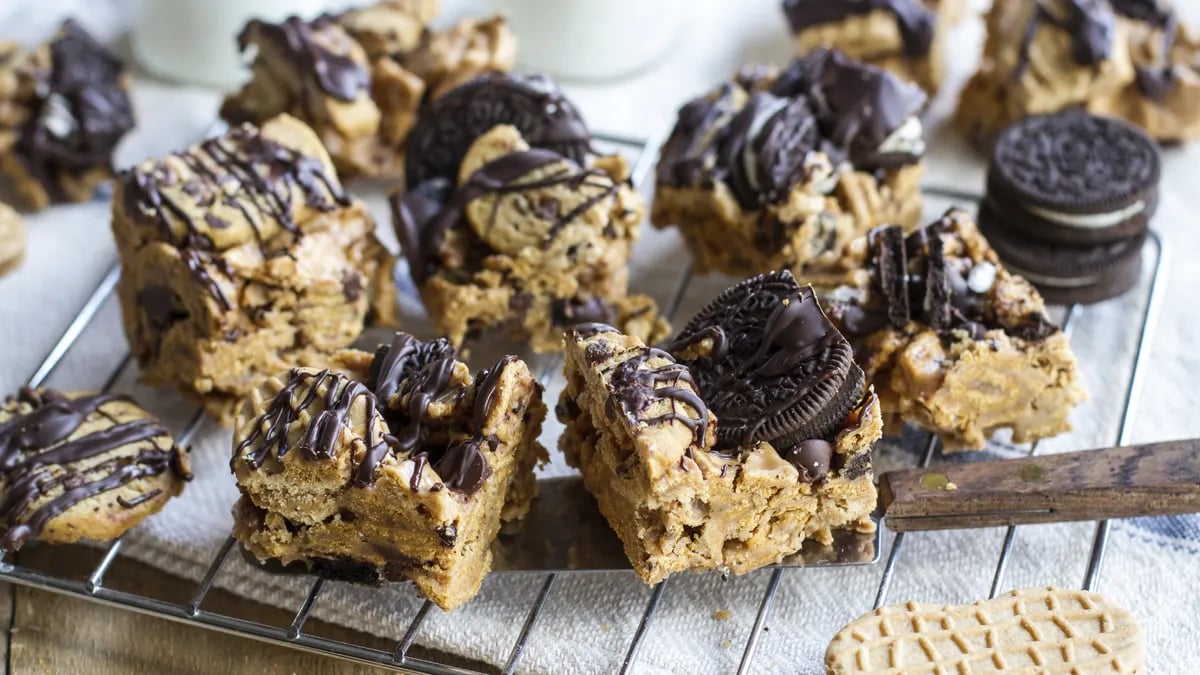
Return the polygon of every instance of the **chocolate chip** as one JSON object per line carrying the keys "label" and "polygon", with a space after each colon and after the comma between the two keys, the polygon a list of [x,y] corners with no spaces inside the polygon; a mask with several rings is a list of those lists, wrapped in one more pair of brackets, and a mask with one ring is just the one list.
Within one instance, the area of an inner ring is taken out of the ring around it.
{"label": "chocolate chip", "polygon": [[831,443],[821,439],[809,439],[801,442],[785,451],[784,458],[796,467],[800,474],[800,481],[811,483],[822,481],[828,474],[834,451]]}

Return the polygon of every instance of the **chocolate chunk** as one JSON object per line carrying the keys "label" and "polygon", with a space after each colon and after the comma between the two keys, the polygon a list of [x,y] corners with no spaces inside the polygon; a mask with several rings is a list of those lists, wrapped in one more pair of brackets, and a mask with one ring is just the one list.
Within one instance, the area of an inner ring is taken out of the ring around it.
{"label": "chocolate chunk", "polygon": [[868,245],[872,253],[872,276],[887,305],[888,320],[892,328],[903,329],[911,318],[910,303],[908,288],[908,265],[906,244],[902,228],[898,226],[881,226],[868,232]]}
{"label": "chocolate chunk", "polygon": [[566,298],[555,300],[551,308],[553,322],[558,326],[570,327],[578,324],[597,323],[605,323],[611,319],[611,309],[603,298],[596,296],[590,296],[582,300],[575,298]]}
{"label": "chocolate chunk", "polygon": [[729,132],[729,123],[739,111],[735,104],[734,87],[728,83],[712,94],[689,102],[678,111],[676,125],[662,148],[657,167],[657,179],[660,184],[676,187],[704,187],[711,180],[718,152]]}
{"label": "chocolate chunk", "polygon": [[438,460],[433,463],[433,467],[447,487],[453,490],[467,494],[476,493],[492,472],[487,460],[481,450],[481,443],[479,439],[469,439],[449,446]]}
{"label": "chocolate chunk", "polygon": [[829,472],[834,452],[832,444],[822,439],[807,439],[787,449],[783,454],[784,458],[798,469],[801,482],[815,483],[825,479]]}
{"label": "chocolate chunk", "polygon": [[471,145],[478,137],[499,124],[514,125],[531,147],[551,150],[582,165],[590,151],[591,136],[577,109],[551,80],[541,75],[524,76],[489,72],[456,87],[433,101],[419,118],[406,143],[406,184],[411,188],[430,179],[442,178],[454,181],[463,158]]}
{"label": "chocolate chunk", "polygon": [[1042,2],[1037,3],[1032,17],[1023,37],[1018,63],[1013,73],[1014,80],[1022,77],[1028,67],[1030,47],[1041,23],[1045,23],[1059,28],[1067,32],[1071,40],[1073,58],[1080,66],[1095,66],[1110,56],[1115,28],[1115,16],[1107,0],[1063,0],[1059,5],[1065,12],[1065,16],[1057,16],[1051,13]]}
{"label": "chocolate chunk", "polygon": [[935,330],[941,331],[949,328],[952,320],[952,292],[947,262],[945,257],[943,240],[939,236],[928,237],[924,258],[925,269],[923,283],[921,305],[927,324]]}
{"label": "chocolate chunk", "polygon": [[444,338],[428,341],[421,341],[408,334],[397,332],[389,343],[379,345],[371,362],[369,386],[384,406],[400,388],[402,384],[411,378],[416,373],[429,365],[443,363],[447,361],[453,362],[456,357],[456,349]]}
{"label": "chocolate chunk", "polygon": [[50,44],[50,68],[48,72],[38,73],[37,100],[17,140],[17,148],[29,170],[46,189],[57,197],[62,194],[59,171],[74,175],[99,167],[111,167],[113,151],[118,143],[135,125],[132,105],[124,85],[125,69],[121,61],[72,19],[63,23],[58,36]]}
{"label": "chocolate chunk", "polygon": [[329,30],[341,31],[334,18],[328,15],[321,15],[309,23],[293,15],[277,25],[257,20],[249,21],[237,37],[238,49],[244,52],[251,46],[252,36],[256,34],[271,42],[303,70],[312,75],[324,93],[338,100],[349,102],[353,101],[370,86],[370,74],[365,65],[355,62],[349,53],[337,53],[325,46],[327,42],[316,38],[316,34]]}
{"label": "chocolate chunk", "polygon": [[729,182],[737,199],[744,209],[751,210],[784,200],[790,188],[805,177],[805,164],[810,154],[817,148],[818,132],[815,119],[805,98],[786,99],[764,92],[753,94],[747,105],[729,123],[729,140],[722,150],[720,162],[729,169]]}
{"label": "chocolate chunk", "polygon": [[148,326],[157,333],[161,334],[174,324],[188,317],[188,313],[178,306],[174,292],[168,287],[160,285],[149,285],[140,290],[137,295],[138,303],[145,313]]}
{"label": "chocolate chunk", "polygon": [[891,135],[912,117],[920,112],[927,98],[921,89],[876,66],[856,61],[837,51],[818,49],[796,60],[780,75],[771,88],[772,95],[791,97],[805,97],[817,119],[824,142],[821,147],[835,162],[846,156],[858,171],[903,165],[917,161],[920,157],[914,154],[880,154],[880,148]]}
{"label": "chocolate chunk", "polygon": [[725,338],[722,349],[715,349],[711,355],[683,361],[688,366],[705,401],[718,417],[718,447],[738,447],[762,440],[778,445],[831,436],[844,422],[847,414],[861,398],[864,377],[860,368],[853,363],[851,347],[822,312],[810,287],[801,288],[789,271],[756,276],[725,291],[695,316],[672,342],[673,346],[693,344],[712,334],[712,327],[718,327]]}

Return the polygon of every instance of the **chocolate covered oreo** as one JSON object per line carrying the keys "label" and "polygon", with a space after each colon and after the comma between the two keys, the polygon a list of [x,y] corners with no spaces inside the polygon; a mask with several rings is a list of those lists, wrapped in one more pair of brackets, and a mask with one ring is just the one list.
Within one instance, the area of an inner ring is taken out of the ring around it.
{"label": "chocolate covered oreo", "polygon": [[788,271],[757,276],[725,291],[696,315],[668,347],[690,370],[700,393],[718,419],[717,436],[719,448],[741,446],[765,440],[778,447],[788,447],[811,439],[827,439],[843,426],[847,415],[862,397],[865,375],[854,362],[850,344],[824,315],[810,287],[801,287]]}
{"label": "chocolate covered oreo", "polygon": [[1157,205],[1161,163],[1157,144],[1141,130],[1119,120],[1090,115],[1080,111],[1026,118],[1011,125],[997,138],[987,176],[988,193],[980,209],[979,226],[1006,264],[1035,284],[1048,300],[1060,302],[1095,302],[1124,292],[1136,283],[1141,267],[1139,252]]}
{"label": "chocolate covered oreo", "polygon": [[497,125],[514,125],[531,146],[554,151],[582,165],[590,149],[590,134],[578,111],[553,81],[542,75],[520,75],[501,73],[487,73],[461,84],[436,99],[422,112],[406,143],[406,184],[411,188],[430,179],[441,178],[456,182],[458,169],[468,149],[477,138]]}

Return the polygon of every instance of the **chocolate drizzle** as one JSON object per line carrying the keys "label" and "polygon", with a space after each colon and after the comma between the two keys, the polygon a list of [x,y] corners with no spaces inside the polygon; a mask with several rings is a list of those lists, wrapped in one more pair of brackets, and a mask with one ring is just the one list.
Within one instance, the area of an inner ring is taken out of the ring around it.
{"label": "chocolate drizzle", "polygon": [[63,198],[61,174],[77,175],[98,167],[111,168],[114,147],[135,125],[132,106],[123,84],[125,70],[120,60],[71,19],[63,23],[58,36],[50,44],[50,67],[48,71],[34,73],[36,98],[31,104],[31,115],[20,131],[17,141],[17,153],[24,161],[28,170],[54,198]]}
{"label": "chocolate drizzle", "polygon": [[[159,163],[149,170],[135,168],[121,174],[126,212],[151,218],[159,227],[165,240],[197,250],[212,250],[213,242],[204,233],[207,225],[196,221],[187,207],[170,194],[168,188],[176,186],[198,206],[197,216],[218,200],[240,211],[254,230],[264,254],[268,253],[261,220],[265,215],[289,232],[298,233],[293,216],[297,208],[294,201],[298,192],[309,208],[326,212],[349,205],[350,200],[320,160],[297,152],[266,137],[256,127],[244,125],[231,130],[226,136],[210,139],[176,156],[201,179],[180,182],[181,177],[166,163]],[[173,228],[183,225],[184,232],[178,236]]]}
{"label": "chocolate drizzle", "polygon": [[[417,186],[414,190],[394,195],[390,199],[394,224],[415,283],[422,284],[435,269],[436,258],[447,232],[463,225],[467,204],[486,195],[502,195],[563,185],[576,191],[584,187],[599,188],[596,193],[563,215],[555,217],[542,243],[543,248],[548,248],[562,228],[600,202],[616,194],[619,187],[598,170],[581,168],[569,159],[551,150],[534,149],[506,154],[485,164],[452,193],[448,183],[437,179]],[[524,176],[552,164],[560,164],[562,169],[541,178],[521,181]],[[498,203],[490,215],[489,228],[497,216]]]}
{"label": "chocolate drizzle", "polygon": [[1060,17],[1051,12],[1042,0],[1035,0],[1034,11],[1021,42],[1018,62],[1013,74],[1013,79],[1019,79],[1027,71],[1030,56],[1029,51],[1038,30],[1043,23],[1056,27],[1067,32],[1071,38],[1073,59],[1081,66],[1096,66],[1110,56],[1115,30],[1115,18],[1106,0],[1062,0],[1060,6],[1065,8],[1066,16]]}
{"label": "chocolate drizzle", "polygon": [[[178,459],[179,448],[173,444],[168,450],[161,450],[153,441],[170,438],[168,431],[155,421],[147,418],[115,424],[88,434],[72,437],[94,415],[104,415],[102,407],[111,402],[129,400],[119,395],[97,394],[73,398],[52,389],[24,389],[5,405],[12,417],[0,425],[0,470],[6,494],[0,505],[0,518],[8,529],[0,545],[6,551],[17,551],[24,542],[39,535],[51,520],[82,501],[120,487],[132,481],[172,471],[182,480],[190,479]],[[141,443],[134,457],[118,457],[77,469],[73,466],[112,451]],[[61,493],[30,511],[37,500],[53,492],[57,488],[63,488]],[[149,496],[124,503],[125,508],[131,508],[153,497]],[[102,473],[98,479],[87,475]]]}
{"label": "chocolate drizzle", "polygon": [[971,339],[981,339],[987,331],[998,328],[1016,337],[1032,341],[1044,339],[1058,330],[1044,315],[1035,315],[1019,324],[1007,323],[990,309],[988,299],[991,289],[981,293],[970,290],[967,280],[973,264],[968,258],[948,258],[945,251],[946,242],[943,236],[954,231],[953,212],[949,212],[940,219],[905,236],[900,226],[879,226],[867,234],[869,256],[866,268],[872,282],[866,301],[834,301],[830,303],[830,313],[848,334],[855,337],[868,335],[886,326],[903,331],[911,320],[919,322],[948,337],[955,331],[965,332]]}
{"label": "chocolate drizzle", "polygon": [[[372,360],[368,385],[327,370],[315,372],[292,369],[284,388],[277,394],[250,434],[238,444],[233,461],[244,461],[252,470],[261,468],[269,456],[282,459],[292,443],[313,460],[327,460],[335,457],[341,429],[349,425],[349,415],[356,399],[363,398],[367,407],[365,438],[367,446],[353,474],[352,486],[363,488],[375,484],[378,470],[388,455],[412,458],[414,465],[408,486],[417,491],[426,466],[433,466],[444,486],[469,495],[479,490],[492,471],[482,449],[486,444],[494,451],[499,440],[484,433],[487,417],[493,408],[502,370],[516,359],[507,356],[476,377],[469,438],[439,442],[430,439],[429,408],[436,400],[459,399],[468,394],[464,387],[450,385],[457,360],[455,350],[445,339],[423,342],[407,334],[396,333],[389,344],[380,346]],[[320,388],[325,388],[322,410],[313,417],[298,439],[289,439],[291,426],[317,402]],[[302,385],[310,387],[302,399],[295,400]],[[376,418],[382,418],[387,428],[376,429]]]}
{"label": "chocolate drizzle", "polygon": [[[684,424],[694,432],[697,445],[703,448],[707,442],[706,434],[709,419],[708,406],[696,392],[697,386],[688,367],[676,362],[674,357],[666,351],[652,347],[644,347],[641,353],[619,363],[613,371],[611,378],[614,399],[620,402],[625,414],[634,424],[643,423],[652,425],[675,421]],[[673,411],[645,419],[641,417],[652,404],[661,400],[671,401]],[[668,363],[654,368],[642,367],[650,360],[655,358],[666,359]],[[688,415],[676,408],[675,404],[690,405],[696,416]],[[658,387],[665,382],[668,386]]]}
{"label": "chocolate drizzle", "polygon": [[331,29],[338,30],[336,21],[328,15],[321,15],[310,23],[293,16],[276,25],[257,20],[249,21],[238,36],[238,49],[244,51],[250,46],[253,36],[256,32],[272,42],[304,70],[312,73],[322,91],[336,99],[349,102],[356,100],[370,86],[370,74],[365,66],[354,61],[348,53],[335,53],[318,39],[315,34]]}
{"label": "chocolate drizzle", "polygon": [[[167,163],[161,162],[148,169],[136,168],[123,172],[120,178],[126,213],[151,220],[158,228],[163,239],[179,247],[182,259],[194,278],[226,312],[234,306],[213,275],[214,270],[231,279],[234,274],[222,257],[213,253],[215,246],[208,234],[213,217],[205,211],[218,201],[241,212],[254,233],[264,257],[278,255],[267,247],[271,232],[264,230],[266,217],[294,235],[300,235],[294,217],[297,193],[309,208],[326,212],[349,204],[350,200],[320,160],[285,147],[266,137],[256,128],[246,125],[232,130],[225,136],[208,140],[176,156],[197,176],[185,180]],[[176,187],[186,200],[175,194]],[[191,209],[184,201],[194,202]]]}
{"label": "chocolate drizzle", "polygon": [[936,14],[920,0],[783,0],[783,10],[793,32],[798,33],[814,26],[841,22],[852,16],[861,15],[876,11],[886,11],[894,16],[901,36],[906,56],[917,58],[928,54],[934,37]]}

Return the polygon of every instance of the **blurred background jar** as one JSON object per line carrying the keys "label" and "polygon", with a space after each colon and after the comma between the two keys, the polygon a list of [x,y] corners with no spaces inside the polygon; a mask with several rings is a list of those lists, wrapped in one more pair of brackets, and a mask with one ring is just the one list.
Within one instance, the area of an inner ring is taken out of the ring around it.
{"label": "blurred background jar", "polygon": [[518,40],[517,60],[521,66],[563,78],[598,80],[621,77],[648,68],[667,51],[679,36],[687,6],[683,0],[488,0],[486,7],[489,11],[507,13]]}
{"label": "blurred background jar", "polygon": [[253,17],[274,22],[295,14],[309,19],[325,11],[332,11],[354,4],[345,0],[138,0],[132,35],[132,47],[135,57],[146,70],[157,76],[180,82],[230,89],[245,79],[246,73],[236,42],[236,37],[245,23]]}

